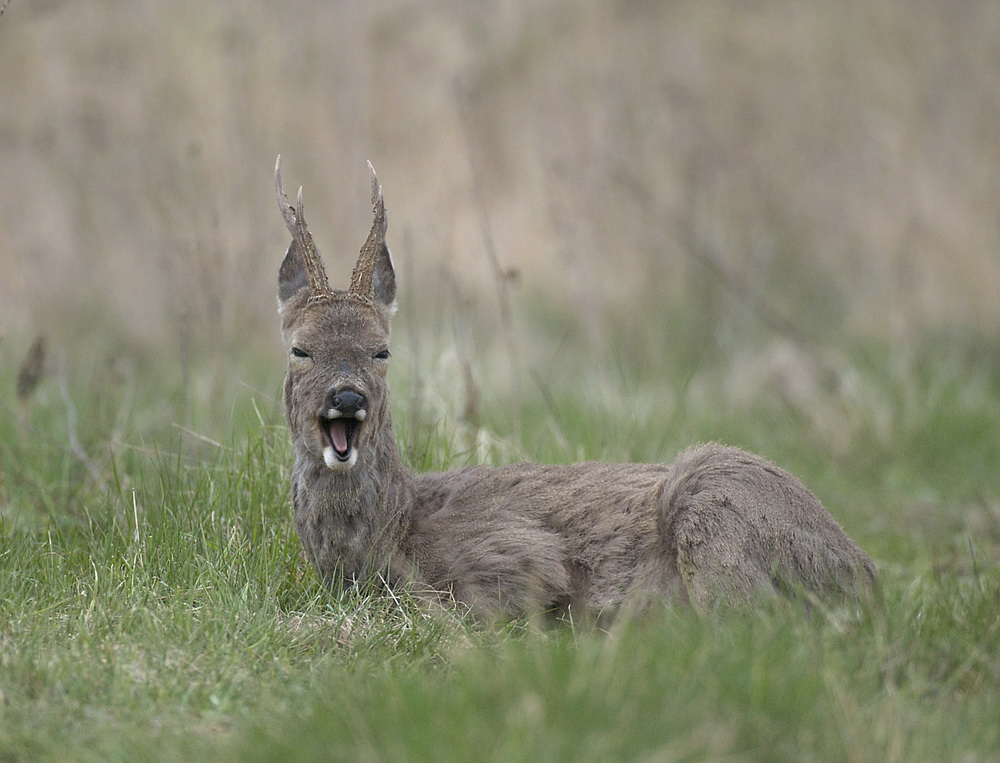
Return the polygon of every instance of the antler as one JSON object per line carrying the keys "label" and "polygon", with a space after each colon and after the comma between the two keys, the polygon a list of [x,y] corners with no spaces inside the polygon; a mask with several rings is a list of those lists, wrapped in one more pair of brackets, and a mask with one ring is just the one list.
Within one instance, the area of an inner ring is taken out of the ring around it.
{"label": "antler", "polygon": [[387,219],[385,210],[382,189],[370,160],[368,165],[372,178],[372,201],[374,218],[371,230],[367,239],[361,250],[360,255],[352,274],[349,292],[364,297],[370,297],[373,291],[373,276],[376,259],[385,243],[385,238],[387,227]]}
{"label": "antler", "polygon": [[280,155],[278,155],[275,168],[275,183],[278,205],[287,227],[299,249],[305,268],[310,289],[314,297],[331,294],[326,273],[310,232],[305,221],[301,186],[298,192],[296,206],[291,206],[282,188],[280,169]]}

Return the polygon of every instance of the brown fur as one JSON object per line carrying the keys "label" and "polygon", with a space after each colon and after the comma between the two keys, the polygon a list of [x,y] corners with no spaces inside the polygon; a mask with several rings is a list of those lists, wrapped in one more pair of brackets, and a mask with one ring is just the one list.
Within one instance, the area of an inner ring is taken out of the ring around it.
{"label": "brown fur", "polygon": [[[477,467],[414,476],[403,467],[393,434],[386,379],[390,319],[394,310],[395,279],[386,242],[381,189],[373,175],[374,224],[347,292],[328,291],[324,273],[312,272],[319,260],[301,215],[277,191],[293,239],[280,269],[279,297],[282,332],[290,356],[283,397],[295,454],[292,491],[296,527],[307,558],[327,582],[384,580],[391,585],[415,584],[451,596],[481,614],[519,614],[543,611],[601,613],[660,600],[689,601],[702,611],[721,603],[744,604],[763,594],[805,592],[851,599],[867,593],[875,583],[875,565],[799,480],[763,459],[735,448],[705,443],[682,453],[673,465],[585,463],[561,466],[526,463],[497,468]],[[340,413],[338,398],[346,390],[363,405],[362,413]],[[333,429],[350,426],[347,451],[334,447]]]}

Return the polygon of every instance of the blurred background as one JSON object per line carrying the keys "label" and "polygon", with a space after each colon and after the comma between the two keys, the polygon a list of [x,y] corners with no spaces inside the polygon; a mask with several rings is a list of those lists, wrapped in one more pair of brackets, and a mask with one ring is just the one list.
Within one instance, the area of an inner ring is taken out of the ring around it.
{"label": "blurred background", "polygon": [[[35,338],[44,334],[49,396],[98,390],[81,418],[94,419],[108,398],[105,430],[138,441],[172,425],[223,438],[242,400],[272,405],[271,422],[284,365],[275,312],[275,276],[288,239],[273,196],[273,166],[280,152],[286,189],[304,185],[310,223],[334,285],[344,285],[370,225],[368,158],[385,186],[392,248],[402,290],[394,350],[395,402],[483,426],[491,407],[544,412],[554,432],[573,415],[615,412],[604,433],[632,443],[618,450],[587,446],[582,455],[663,458],[691,437],[727,438],[789,454],[811,446],[825,458],[921,435],[926,407],[913,379],[934,379],[942,366],[955,363],[977,405],[993,406],[1000,364],[1000,5],[992,0],[677,2],[539,0],[498,2],[157,2],[153,0],[12,0],[0,23],[0,359],[11,381]],[[729,417],[765,410],[754,432],[728,425]],[[784,439],[768,424],[802,420]],[[564,458],[582,454],[568,441]]]}

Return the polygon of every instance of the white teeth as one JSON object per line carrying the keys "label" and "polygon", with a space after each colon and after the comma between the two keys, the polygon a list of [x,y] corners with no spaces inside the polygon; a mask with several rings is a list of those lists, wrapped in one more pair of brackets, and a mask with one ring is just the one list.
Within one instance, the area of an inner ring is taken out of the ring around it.
{"label": "white teeth", "polygon": [[[326,418],[331,419],[341,418],[343,415],[339,410],[332,408],[326,412]],[[366,417],[367,413],[365,409],[361,409],[356,411],[353,417],[354,418],[359,421],[363,421]]]}

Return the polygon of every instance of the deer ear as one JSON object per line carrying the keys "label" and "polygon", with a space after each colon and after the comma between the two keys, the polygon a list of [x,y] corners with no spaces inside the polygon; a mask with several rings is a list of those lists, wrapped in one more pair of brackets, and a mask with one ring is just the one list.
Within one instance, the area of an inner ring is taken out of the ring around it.
{"label": "deer ear", "polygon": [[383,243],[376,258],[373,269],[373,295],[376,300],[389,308],[391,312],[395,312],[396,306],[396,288],[395,275],[390,252],[388,246]]}
{"label": "deer ear", "polygon": [[278,285],[278,293],[279,303],[283,305],[290,298],[296,294],[302,289],[308,287],[308,276],[298,243],[293,239],[288,248],[279,270]]}

